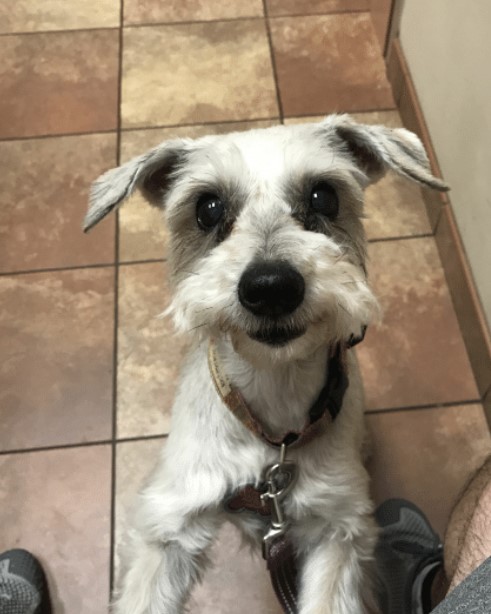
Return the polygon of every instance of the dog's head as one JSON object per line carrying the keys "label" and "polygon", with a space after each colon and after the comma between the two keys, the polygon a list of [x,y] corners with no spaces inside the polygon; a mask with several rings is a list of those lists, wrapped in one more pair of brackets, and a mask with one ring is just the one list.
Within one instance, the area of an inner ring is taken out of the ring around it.
{"label": "dog's head", "polygon": [[237,351],[252,359],[284,360],[307,355],[322,344],[345,340],[360,333],[377,311],[377,303],[366,281],[366,242],[362,221],[364,188],[391,169],[409,179],[441,191],[448,188],[429,171],[429,163],[418,137],[405,130],[358,124],[346,115],[334,115],[317,124],[283,126],[191,140],[171,140],[98,178],[92,189],[90,208],[85,221],[85,231],[90,229],[139,187],[152,204],[164,208],[170,234],[170,260],[175,291],[171,309],[177,328],[201,336],[229,334]]}

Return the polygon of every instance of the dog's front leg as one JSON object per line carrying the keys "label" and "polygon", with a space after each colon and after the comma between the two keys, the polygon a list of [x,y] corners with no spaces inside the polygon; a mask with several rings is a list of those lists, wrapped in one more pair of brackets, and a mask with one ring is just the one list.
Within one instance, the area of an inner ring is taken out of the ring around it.
{"label": "dog's front leg", "polygon": [[379,610],[374,599],[372,569],[372,556],[376,535],[376,531],[370,519],[362,520],[362,531],[355,536],[350,536],[326,529],[322,538],[306,553],[301,573],[299,604],[299,614],[377,614]]}
{"label": "dog's front leg", "polygon": [[219,527],[221,520],[215,509],[200,508],[199,503],[205,504],[204,497],[197,503],[185,491],[177,492],[173,489],[159,490],[151,487],[142,493],[138,507],[136,527],[128,536],[129,542],[123,554],[126,571],[114,605],[114,613],[119,614],[179,614],[183,611],[186,600],[196,580],[200,578],[207,561],[206,550],[211,543]]}
{"label": "dog's front leg", "polygon": [[154,541],[148,542],[142,535],[133,536],[133,550],[134,557],[125,576],[124,583],[118,598],[114,605],[114,611],[118,614],[177,614],[183,611],[184,604],[194,583],[199,577],[205,566],[206,556],[204,552],[208,541],[200,537],[197,543],[193,544],[193,538],[189,536],[184,540]]}

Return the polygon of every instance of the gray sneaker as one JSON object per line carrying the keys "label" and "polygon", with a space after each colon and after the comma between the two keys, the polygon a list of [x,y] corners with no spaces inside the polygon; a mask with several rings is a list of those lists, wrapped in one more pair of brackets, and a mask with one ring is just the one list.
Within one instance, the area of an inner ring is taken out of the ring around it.
{"label": "gray sneaker", "polygon": [[380,603],[383,614],[426,614],[431,611],[431,584],[437,572],[443,565],[443,546],[439,537],[432,529],[424,514],[413,504],[401,499],[391,499],[383,503],[376,511],[375,518],[381,529],[379,540],[376,550],[376,559],[381,591]]}
{"label": "gray sneaker", "polygon": [[47,583],[45,575],[41,566],[35,557],[25,550],[15,549],[0,554],[0,614],[51,614],[51,608]]}

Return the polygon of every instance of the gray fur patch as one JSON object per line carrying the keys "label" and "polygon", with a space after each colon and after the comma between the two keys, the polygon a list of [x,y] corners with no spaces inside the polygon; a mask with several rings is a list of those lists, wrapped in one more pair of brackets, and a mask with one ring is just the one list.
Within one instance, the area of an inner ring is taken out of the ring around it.
{"label": "gray fur patch", "polygon": [[[332,170],[323,174],[307,174],[286,180],[283,190],[285,200],[290,204],[293,217],[300,222],[307,231],[319,232],[335,240],[337,244],[343,246],[346,253],[351,255],[351,261],[356,264],[364,266],[366,255],[366,240],[364,228],[362,223],[363,213],[363,192],[358,183],[349,172]],[[335,188],[339,201],[339,212],[335,219],[329,219],[321,214],[312,211],[310,204],[310,198],[313,187],[320,182],[326,182]]]}

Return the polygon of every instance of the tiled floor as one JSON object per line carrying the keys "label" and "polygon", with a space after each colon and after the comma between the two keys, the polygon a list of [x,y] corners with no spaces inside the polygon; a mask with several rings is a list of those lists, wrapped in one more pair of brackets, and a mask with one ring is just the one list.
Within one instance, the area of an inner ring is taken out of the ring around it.
{"label": "tiled floor", "polygon": [[[0,550],[19,545],[32,549],[47,566],[57,613],[100,614],[107,611],[109,589],[132,496],[152,466],[169,430],[169,411],[182,347],[165,320],[155,318],[166,307],[166,233],[156,212],[137,198],[86,237],[80,231],[90,181],[103,171],[172,135],[198,136],[209,133],[309,120],[332,111],[351,111],[360,121],[399,124],[366,0],[209,0],[168,1],[136,0],[59,1],[20,0],[0,11],[0,157],[3,169],[0,214]],[[367,393],[368,423],[374,438],[373,491],[377,501],[394,494],[409,497],[422,506],[440,532],[444,529],[452,503],[469,474],[491,450],[491,444],[477,391],[419,189],[390,176],[368,191],[366,227],[370,241],[370,273],[385,312],[383,324],[371,330],[359,352]],[[191,612],[279,612],[260,561],[250,559],[248,553],[230,557],[239,542],[231,527],[225,528],[213,553],[218,566],[192,596]]]}

